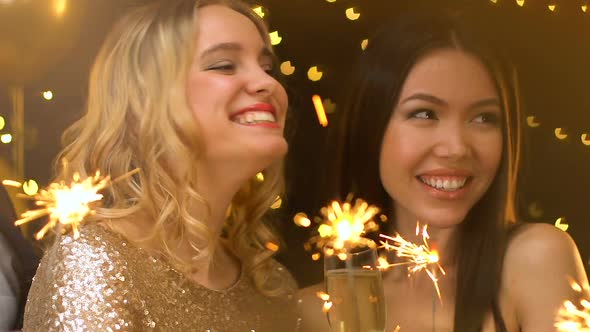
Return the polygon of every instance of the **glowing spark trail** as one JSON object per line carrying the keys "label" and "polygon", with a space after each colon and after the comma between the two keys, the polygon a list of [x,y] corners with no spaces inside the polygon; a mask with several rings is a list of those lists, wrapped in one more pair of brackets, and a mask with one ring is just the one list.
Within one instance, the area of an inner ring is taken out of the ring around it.
{"label": "glowing spark trail", "polygon": [[381,241],[383,248],[389,251],[395,251],[398,257],[406,259],[406,262],[389,264],[387,265],[380,261],[380,268],[387,268],[395,266],[407,265],[409,273],[415,273],[424,270],[433,282],[439,298],[441,297],[440,290],[438,285],[437,270],[445,276],[445,271],[439,263],[439,256],[437,251],[430,248],[428,242],[429,237],[426,225],[420,231],[419,223],[416,228],[416,235],[422,234],[423,244],[419,245],[407,241],[398,233],[393,237],[381,234],[379,235],[387,241]]}
{"label": "glowing spark trail", "polygon": [[[356,199],[354,206],[348,201],[342,204],[336,201],[325,207],[320,210],[323,219],[318,229],[318,235],[311,238],[306,246],[309,250],[312,245],[321,250],[325,248],[324,252],[328,255],[336,254],[345,260],[348,249],[358,246],[366,246],[372,244],[372,241],[363,237],[367,232],[377,231],[379,228],[378,224],[371,219],[380,212],[378,208],[367,203],[361,199]],[[297,214],[295,220],[296,224],[301,225],[303,214]]]}
{"label": "glowing spark trail", "polygon": [[[78,229],[84,218],[95,213],[90,204],[101,200],[103,196],[97,192],[117,181],[139,172],[139,168],[127,173],[112,181],[109,176],[103,177],[98,170],[94,176],[85,179],[81,179],[79,173],[74,173],[73,180],[69,185],[62,181],[58,183],[52,183],[45,189],[40,190],[36,195],[32,196],[18,195],[20,197],[34,200],[36,205],[41,208],[27,211],[22,214],[20,219],[14,223],[18,226],[27,223],[31,221],[45,216],[49,216],[48,222],[35,236],[38,240],[44,237],[47,232],[60,224],[65,226],[69,225],[73,230],[75,239],[79,236]],[[3,181],[4,185],[9,185],[10,181]]]}
{"label": "glowing spark trail", "polygon": [[[590,300],[582,299],[579,306],[577,306],[572,302],[568,300],[564,301],[563,305],[559,310],[556,317],[555,326],[559,332],[590,332]],[[572,288],[576,291],[582,293],[582,287],[578,284],[572,281]]]}

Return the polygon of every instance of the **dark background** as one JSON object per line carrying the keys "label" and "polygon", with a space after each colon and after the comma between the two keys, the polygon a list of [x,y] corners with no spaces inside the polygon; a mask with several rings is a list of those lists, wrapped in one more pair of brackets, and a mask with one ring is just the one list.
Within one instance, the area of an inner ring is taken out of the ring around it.
{"label": "dark background", "polygon": [[[491,39],[500,40],[511,56],[520,74],[524,116],[534,115],[540,126],[533,129],[524,122],[524,141],[519,198],[520,217],[526,221],[554,223],[557,218],[564,217],[570,226],[568,231],[577,243],[585,262],[590,254],[590,212],[587,192],[590,185],[590,147],[583,144],[580,137],[584,132],[590,134],[590,27],[590,7],[586,13],[580,8],[585,2],[573,0],[563,1],[526,0],[522,7],[513,0],[498,0],[496,4],[488,0],[456,1],[430,0],[338,0],[331,4],[324,0],[261,0],[257,3],[266,7],[271,31],[278,30],[284,40],[275,48],[280,60],[290,60],[296,67],[295,73],[285,78],[289,90],[291,105],[289,136],[290,148],[288,159],[288,194],[280,211],[283,219],[281,226],[288,247],[278,256],[292,270],[302,286],[321,279],[321,265],[313,262],[301,245],[310,235],[310,230],[299,228],[292,223],[292,216],[301,210],[311,216],[317,215],[328,198],[321,186],[327,162],[333,157],[334,149],[327,140],[330,127],[324,129],[318,123],[311,100],[312,93],[336,102],[336,111],[328,115],[331,124],[337,119],[339,106],[344,99],[343,93],[349,85],[348,74],[361,51],[360,43],[382,23],[410,7],[429,11],[436,7],[452,7],[467,11],[486,27]],[[45,60],[25,82],[26,138],[25,179],[34,178],[43,186],[49,184],[53,159],[59,149],[59,138],[64,129],[82,114],[89,68],[100,45],[113,22],[127,7],[144,1],[134,0],[69,0],[65,15],[75,16],[69,33],[47,31],[27,36],[33,42],[23,47],[37,59]],[[25,34],[43,14],[23,12],[8,24],[1,14],[9,13],[8,5],[0,2],[0,55],[4,39]],[[0,114],[6,118],[8,125],[0,133],[10,133],[11,109],[8,87],[16,84],[16,78],[0,77]],[[315,83],[307,79],[307,69],[315,64],[325,73],[321,81]],[[0,144],[0,161],[11,162],[13,144]],[[361,15],[357,21],[347,20],[344,10],[353,6]],[[53,38],[57,49],[45,50],[34,47]],[[565,140],[558,140],[553,132],[559,126],[569,135]],[[52,90],[55,96],[50,102],[40,97],[43,90]],[[30,0],[34,2],[50,2],[54,0]],[[556,4],[554,12],[547,7]]]}

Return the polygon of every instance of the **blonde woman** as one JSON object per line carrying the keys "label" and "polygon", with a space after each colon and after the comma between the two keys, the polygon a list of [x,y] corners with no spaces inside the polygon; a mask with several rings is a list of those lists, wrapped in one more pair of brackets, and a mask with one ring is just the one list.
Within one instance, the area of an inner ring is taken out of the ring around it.
{"label": "blonde woman", "polygon": [[[56,178],[69,180],[75,171],[86,177],[98,169],[114,178],[140,167],[140,173],[105,190],[102,205],[94,218],[85,224],[77,240],[70,233],[60,237],[43,258],[29,296],[25,316],[25,330],[52,331],[104,331],[127,330],[198,331],[293,331],[296,323],[292,293],[296,287],[292,276],[273,259],[265,244],[278,241],[262,217],[282,188],[281,161],[287,150],[283,130],[287,108],[287,93],[274,77],[275,63],[265,26],[249,8],[240,2],[227,0],[162,0],[133,10],[122,18],[107,39],[98,56],[91,73],[87,113],[63,135],[66,145],[59,158],[69,161]],[[263,172],[265,179],[262,183],[254,180],[257,172]]]}

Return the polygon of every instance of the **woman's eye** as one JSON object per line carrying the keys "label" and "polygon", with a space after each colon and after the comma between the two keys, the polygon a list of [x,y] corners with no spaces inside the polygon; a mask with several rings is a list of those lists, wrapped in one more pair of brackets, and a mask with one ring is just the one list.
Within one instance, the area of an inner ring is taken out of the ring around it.
{"label": "woman's eye", "polygon": [[437,119],[436,115],[434,111],[425,109],[421,109],[413,112],[409,114],[409,118],[412,118],[430,120]]}
{"label": "woman's eye", "polygon": [[223,64],[219,64],[209,67],[209,70],[225,71],[225,72],[234,70],[235,68],[235,66],[233,64],[229,63],[225,63]]}
{"label": "woman's eye", "polygon": [[473,121],[477,123],[488,124],[498,124],[499,122],[499,117],[500,116],[495,113],[487,112],[489,113],[483,113],[475,117]]}

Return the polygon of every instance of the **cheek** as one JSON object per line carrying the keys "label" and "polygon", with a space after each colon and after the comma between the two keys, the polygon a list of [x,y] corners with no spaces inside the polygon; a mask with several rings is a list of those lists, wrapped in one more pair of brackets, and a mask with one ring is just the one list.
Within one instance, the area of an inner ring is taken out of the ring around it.
{"label": "cheek", "polygon": [[414,163],[416,152],[416,146],[407,135],[404,135],[400,128],[390,125],[384,136],[380,153],[380,157],[379,164],[381,180],[385,186],[398,182],[404,177],[411,173],[412,164]]}
{"label": "cheek", "polygon": [[490,173],[495,174],[499,167],[502,158],[503,148],[503,139],[502,135],[499,131],[497,134],[483,142],[479,145],[479,155],[482,156],[484,167],[489,170]]}
{"label": "cheek", "polygon": [[288,96],[286,91],[284,87],[278,83],[277,82],[278,86],[274,94],[277,101],[277,103],[285,113],[287,112],[288,108]]}
{"label": "cheek", "polygon": [[200,73],[200,75],[192,75],[187,82],[187,100],[192,109],[195,110],[195,106],[206,105],[212,105],[220,103],[227,103],[231,95],[235,92],[237,83],[233,80],[221,75],[215,76],[204,73]]}

